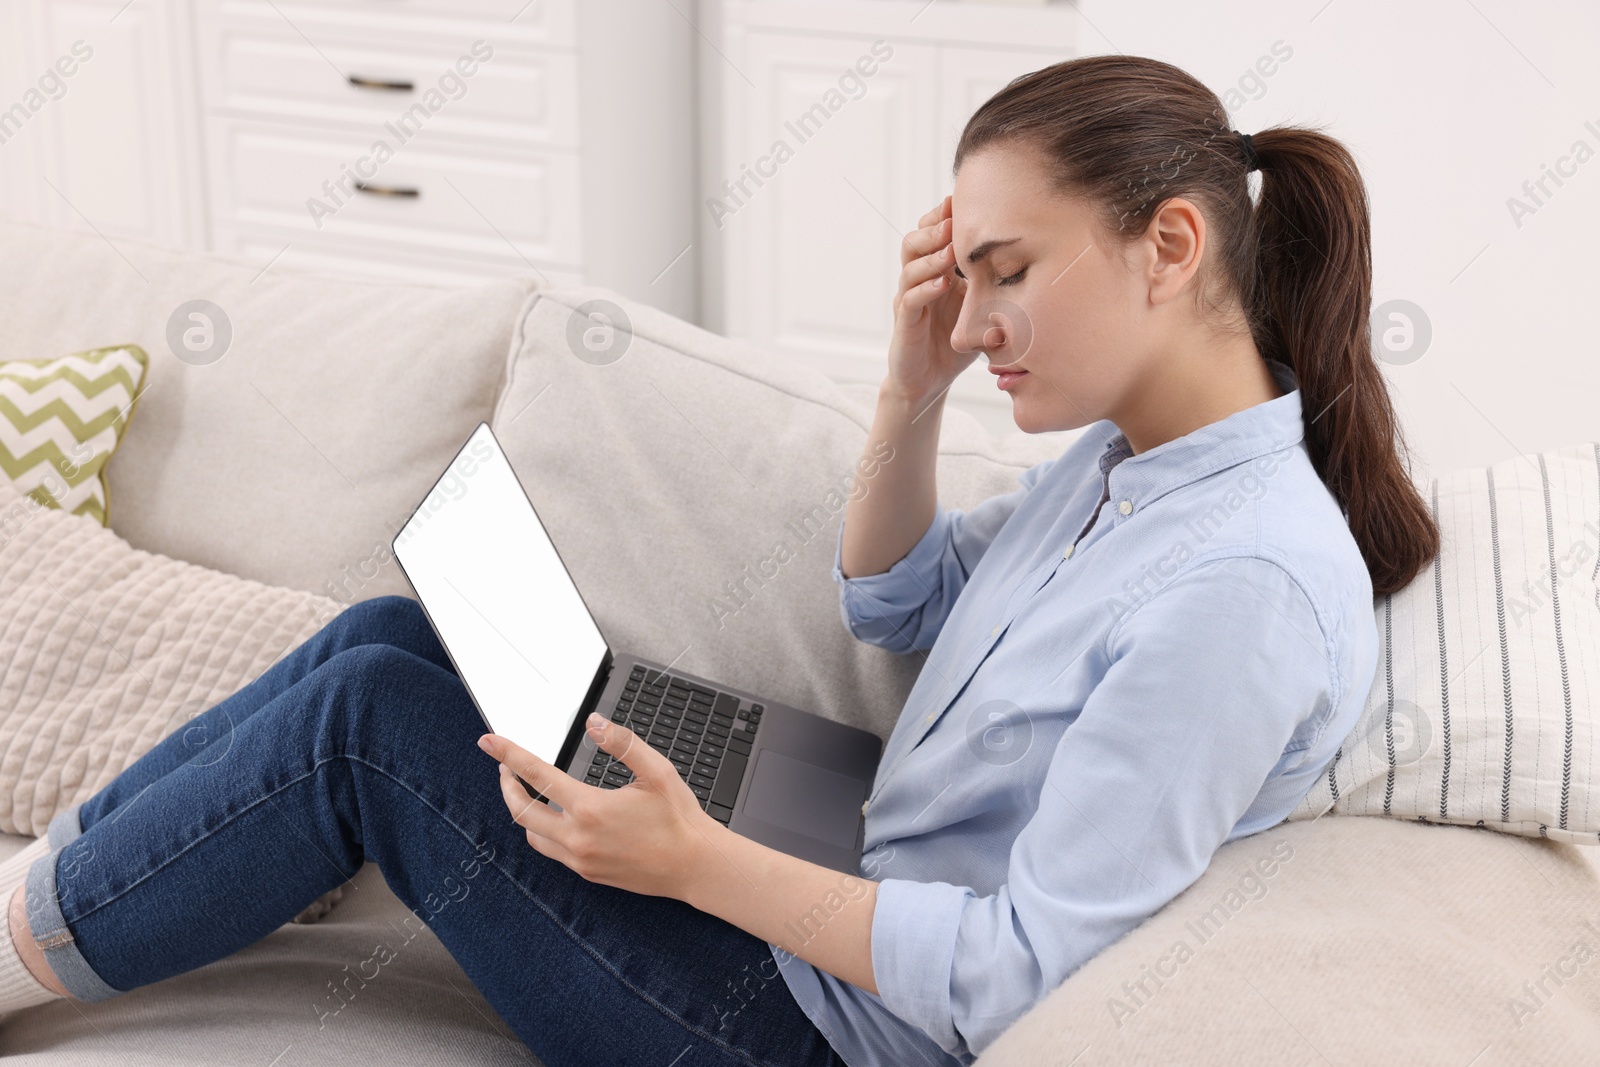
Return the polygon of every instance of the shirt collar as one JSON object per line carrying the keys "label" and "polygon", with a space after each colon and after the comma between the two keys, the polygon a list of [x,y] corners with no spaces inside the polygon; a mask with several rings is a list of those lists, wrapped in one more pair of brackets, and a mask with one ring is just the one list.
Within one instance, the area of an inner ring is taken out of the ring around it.
{"label": "shirt collar", "polygon": [[1178,488],[1257,457],[1297,445],[1304,437],[1301,396],[1296,375],[1287,364],[1272,359],[1266,362],[1283,395],[1235,413],[1135,456],[1124,434],[1115,430],[1107,441],[1099,466],[1107,479],[1110,499],[1130,502],[1134,512]]}

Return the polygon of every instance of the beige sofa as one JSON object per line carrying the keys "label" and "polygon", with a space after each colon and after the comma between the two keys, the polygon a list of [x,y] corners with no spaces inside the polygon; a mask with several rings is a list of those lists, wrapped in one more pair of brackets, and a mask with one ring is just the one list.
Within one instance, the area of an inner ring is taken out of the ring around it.
{"label": "beige sofa", "polygon": [[[848,478],[871,420],[872,387],[846,387],[602,289],[544,289],[535,277],[457,292],[336,280],[15,224],[0,224],[0,358],[34,358],[129,341],[150,353],[153,373],[109,474],[111,528],[134,546],[275,586],[326,595],[325,611],[377,594],[408,591],[383,546],[476,422],[490,420],[612,643],[887,735],[920,662],[856,643],[844,632],[828,571]],[[1072,976],[979,1059],[980,1064],[1257,1063],[1586,1063],[1600,1044],[1600,880],[1589,849],[1480,831],[1380,820],[1329,817],[1281,826],[1223,847],[1204,876],[1160,913]],[[332,1021],[315,1005],[407,913],[368,864],[334,912],[316,925],[288,925],[230,959],[103,1003],[32,1008],[0,1024],[0,1052],[38,1065],[216,1063],[536,1063],[430,933],[422,933]],[[953,410],[944,415],[939,473],[940,498],[958,508],[1012,488],[1021,470],[1064,449],[1064,435],[995,437]],[[203,366],[177,359],[166,343],[169,315],[193,298],[211,299],[230,316],[234,341],[221,359]],[[594,298],[615,301],[632,321],[627,351],[613,361],[579,358],[571,336],[577,307]],[[52,785],[12,782],[11,828],[36,834],[49,814],[92,790],[92,777],[34,774]],[[0,852],[15,851],[27,837],[7,834]]]}

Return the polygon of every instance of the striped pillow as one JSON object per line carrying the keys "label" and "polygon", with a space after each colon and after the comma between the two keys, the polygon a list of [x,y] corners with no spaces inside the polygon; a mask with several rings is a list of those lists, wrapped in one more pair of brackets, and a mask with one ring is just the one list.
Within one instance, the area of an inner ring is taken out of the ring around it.
{"label": "striped pillow", "polygon": [[1403,590],[1375,603],[1380,640],[1378,671],[1362,718],[1291,819],[1313,818],[1323,813],[1388,816],[1471,826],[1574,843],[1600,844],[1600,584],[1600,444],[1584,444],[1540,455],[1517,456],[1486,469],[1462,470],[1432,483],[1428,494],[1442,533],[1442,551],[1432,566]]}
{"label": "striped pillow", "polygon": [[102,526],[107,525],[108,503],[103,470],[129,422],[148,367],[147,353],[134,345],[86,351],[49,360],[0,362],[0,476],[44,505],[91,517]]}

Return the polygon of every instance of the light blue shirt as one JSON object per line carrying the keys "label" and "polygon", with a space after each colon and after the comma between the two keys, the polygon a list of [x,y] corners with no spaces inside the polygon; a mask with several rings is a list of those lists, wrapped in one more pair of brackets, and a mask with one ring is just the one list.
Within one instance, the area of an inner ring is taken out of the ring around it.
{"label": "light blue shirt", "polygon": [[1303,445],[1301,394],[1287,366],[1269,363],[1284,394],[1135,456],[1111,422],[1094,423],[1060,456],[1024,471],[1019,489],[960,512],[937,505],[932,525],[904,557],[885,573],[847,580],[834,560],[844,622],[858,639],[926,660],[888,741],[868,800],[861,874],[880,882],[870,938],[876,997],[776,948],[774,954],[797,1002],[849,1065],[969,1064],[1035,1002],[1198,879],[1221,844],[1282,822],[1328,765],[1360,714],[1376,668],[1378,642],[1370,578],[1338,504],[1320,480]]}

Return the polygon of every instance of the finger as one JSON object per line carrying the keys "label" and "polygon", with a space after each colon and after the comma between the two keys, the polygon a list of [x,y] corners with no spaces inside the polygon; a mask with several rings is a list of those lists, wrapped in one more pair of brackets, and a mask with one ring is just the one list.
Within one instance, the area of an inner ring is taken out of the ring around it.
{"label": "finger", "polygon": [[635,779],[650,779],[669,771],[676,778],[676,769],[664,755],[652,748],[632,730],[615,724],[596,714],[590,714],[585,730],[598,747],[626,765],[633,774]]}
{"label": "finger", "polygon": [[906,289],[940,275],[948,275],[954,265],[954,250],[952,244],[946,243],[943,247],[934,252],[908,263],[903,267],[901,285]]}
{"label": "finger", "polygon": [[562,816],[528,795],[506,764],[502,764],[498,777],[503,799],[515,823],[529,831],[549,838],[558,832]]}
{"label": "finger", "polygon": [[479,747],[504,764],[541,794],[566,808],[575,791],[572,787],[585,784],[571,778],[534,754],[497,734],[489,733],[479,738]]}
{"label": "finger", "polygon": [[943,217],[949,197],[943,198],[923,215],[918,222],[918,227],[928,227],[936,223]]}
{"label": "finger", "polygon": [[902,265],[907,264],[920,257],[936,251],[950,239],[950,228],[954,225],[950,219],[945,219],[928,226],[919,228],[906,234],[902,242]]}
{"label": "finger", "polygon": [[950,242],[953,224],[948,218],[913,231],[905,236],[902,251],[902,264],[907,263],[916,258],[936,252],[944,245]]}
{"label": "finger", "polygon": [[933,301],[951,289],[947,276],[939,275],[906,290],[902,296],[899,307],[901,314],[913,318]]}

